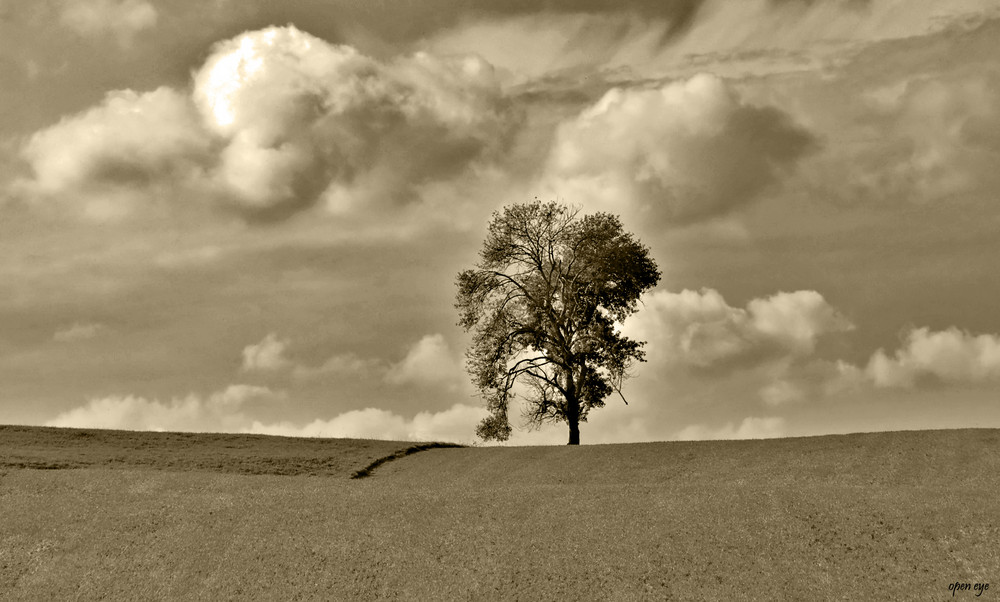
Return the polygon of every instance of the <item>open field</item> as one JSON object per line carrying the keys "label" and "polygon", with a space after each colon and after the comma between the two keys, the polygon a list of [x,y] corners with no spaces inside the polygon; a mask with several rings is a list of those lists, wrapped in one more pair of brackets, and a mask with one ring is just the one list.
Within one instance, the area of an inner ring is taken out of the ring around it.
{"label": "open field", "polygon": [[[0,427],[0,599],[496,599],[949,599],[951,582],[991,583],[980,599],[1000,596],[1000,432],[992,430],[905,432],[756,441],[661,443],[572,447],[430,449],[383,464],[368,479],[349,479],[351,473],[410,444],[398,442],[294,439],[229,435],[129,433]],[[975,591],[959,591],[954,598],[975,598]]]}

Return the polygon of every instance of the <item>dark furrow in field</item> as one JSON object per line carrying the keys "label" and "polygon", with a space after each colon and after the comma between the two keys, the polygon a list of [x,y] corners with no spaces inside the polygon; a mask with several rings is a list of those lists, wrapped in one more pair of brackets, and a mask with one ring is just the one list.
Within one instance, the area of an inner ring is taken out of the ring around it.
{"label": "dark furrow in field", "polygon": [[392,454],[408,442],[349,439],[293,438],[237,434],[138,432],[86,429],[70,429],[0,425],[0,468],[46,470],[95,468],[124,469],[134,468],[175,471],[200,471],[254,475],[311,475],[346,478],[360,467]]}
{"label": "dark furrow in field", "polygon": [[426,444],[420,444],[399,450],[391,454],[377,459],[365,467],[354,472],[351,476],[352,479],[360,479],[370,476],[376,468],[388,462],[422,451],[438,448],[460,448],[465,446],[452,443],[447,443],[433,442]]}

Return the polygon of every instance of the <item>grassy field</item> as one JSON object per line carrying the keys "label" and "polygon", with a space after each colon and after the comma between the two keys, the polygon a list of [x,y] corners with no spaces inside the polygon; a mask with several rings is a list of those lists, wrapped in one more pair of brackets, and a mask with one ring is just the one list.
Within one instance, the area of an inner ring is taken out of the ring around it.
{"label": "grassy field", "polygon": [[661,443],[567,447],[429,449],[380,465],[368,478],[350,479],[355,472],[412,444],[402,442],[294,439],[256,436],[131,433],[0,427],[0,599],[437,599],[606,600],[715,599],[973,599],[975,590],[949,591],[950,583],[991,584],[979,599],[1000,596],[1000,430],[970,430],[885,433],[757,441]]}

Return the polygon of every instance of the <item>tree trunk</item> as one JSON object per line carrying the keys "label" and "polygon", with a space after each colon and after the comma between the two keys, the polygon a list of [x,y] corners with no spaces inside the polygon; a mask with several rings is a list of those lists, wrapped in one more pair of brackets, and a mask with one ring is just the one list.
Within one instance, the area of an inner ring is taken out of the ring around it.
{"label": "tree trunk", "polygon": [[566,381],[566,389],[567,395],[566,402],[566,417],[569,427],[569,438],[568,445],[580,445],[579,421],[580,411],[580,403],[577,394],[573,372],[568,371]]}
{"label": "tree trunk", "polygon": [[579,423],[578,418],[575,416],[569,419],[569,438],[568,445],[580,445],[580,438]]}

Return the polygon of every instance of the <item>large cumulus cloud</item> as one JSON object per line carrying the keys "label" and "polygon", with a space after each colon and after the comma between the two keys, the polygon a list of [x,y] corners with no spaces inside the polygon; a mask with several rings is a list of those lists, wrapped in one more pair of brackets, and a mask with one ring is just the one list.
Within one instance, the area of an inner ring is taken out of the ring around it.
{"label": "large cumulus cloud", "polygon": [[85,197],[145,197],[158,186],[183,184],[191,195],[223,202],[251,220],[280,220],[325,198],[328,205],[342,211],[364,203],[398,204],[416,198],[421,185],[453,176],[480,160],[488,159],[505,145],[516,121],[504,100],[490,64],[472,56],[440,58],[420,53],[385,63],[365,56],[348,46],[334,45],[289,26],[246,33],[216,45],[202,67],[195,72],[191,93],[164,88],[151,92],[118,91],[110,94],[101,105],[65,119],[33,136],[22,151],[35,173],[27,187],[53,198],[81,198],[81,191],[101,193]]}
{"label": "large cumulus cloud", "polygon": [[610,90],[599,101],[559,127],[546,170],[546,179],[556,192],[568,198],[582,198],[617,211],[628,206],[659,223],[687,223],[727,213],[759,198],[817,144],[812,135],[778,108],[746,104],[732,85],[714,75],[703,74],[652,89],[636,88]]}
{"label": "large cumulus cloud", "polygon": [[385,65],[346,46],[335,46],[290,27],[251,32],[220,44],[195,76],[194,99],[210,131],[226,141],[217,173],[241,207],[262,216],[280,216],[313,203],[327,189],[332,203],[350,203],[360,189],[365,203],[386,197],[400,201],[412,197],[420,183],[450,176],[503,143],[509,123],[498,85],[490,65],[472,56],[444,60],[421,53]]}
{"label": "large cumulus cloud", "polygon": [[649,340],[649,362],[676,369],[717,372],[755,366],[778,359],[810,356],[823,335],[851,330],[852,324],[815,291],[780,292],[768,297],[749,300],[745,308],[733,307],[714,289],[698,291],[685,290],[680,292],[656,291],[645,297],[643,310],[626,323],[625,330],[640,340]]}
{"label": "large cumulus cloud", "polygon": [[[732,305],[715,289],[674,291],[659,290],[644,296],[642,309],[624,323],[623,332],[634,339],[646,341],[646,363],[636,367],[634,381],[629,381],[630,399],[659,399],[664,396],[685,401],[680,403],[717,408],[727,406],[734,412],[757,411],[761,406],[775,408],[822,397],[848,385],[840,377],[841,363],[826,358],[845,340],[837,336],[855,329],[851,321],[816,291],[800,290],[751,299],[742,307]],[[719,437],[754,436],[733,427],[725,430]]]}
{"label": "large cumulus cloud", "polygon": [[924,327],[909,330],[900,348],[891,355],[880,349],[869,360],[865,373],[875,386],[886,388],[907,388],[930,385],[954,385],[995,383],[1000,381],[1000,336],[991,334],[972,334],[953,327],[942,331],[934,331]]}
{"label": "large cumulus cloud", "polygon": [[203,131],[189,99],[169,88],[163,87],[141,94],[130,90],[110,92],[98,106],[67,118],[31,137],[22,149],[22,154],[34,170],[34,178],[28,185],[31,192],[46,199],[58,199],[72,204],[91,217],[98,218],[112,217],[128,211],[135,200],[133,192],[140,191],[147,199],[161,195],[163,191],[203,180],[212,155],[212,141]]}

